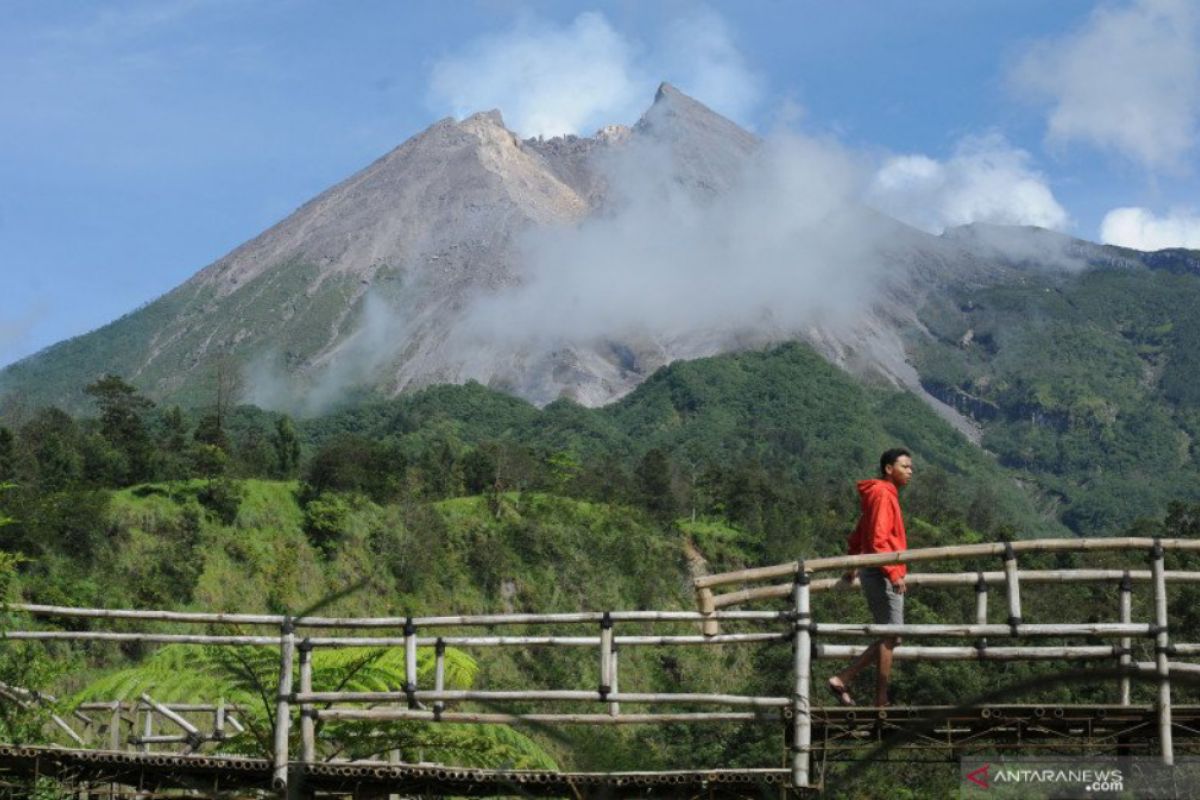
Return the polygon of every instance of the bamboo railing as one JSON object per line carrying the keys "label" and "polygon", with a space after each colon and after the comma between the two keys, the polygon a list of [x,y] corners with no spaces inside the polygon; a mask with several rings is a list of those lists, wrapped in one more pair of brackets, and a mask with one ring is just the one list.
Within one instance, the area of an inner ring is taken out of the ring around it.
{"label": "bamboo railing", "polygon": [[[1200,552],[1200,540],[1122,537],[1107,539],[1056,539],[965,545],[910,550],[901,552],[820,558],[704,576],[694,579],[698,605],[708,619],[702,628],[707,635],[719,635],[721,608],[747,602],[790,595],[797,627],[794,674],[792,783],[800,786],[808,783],[812,723],[810,662],[814,658],[845,658],[862,653],[865,647],[811,646],[810,636],[885,636],[977,638],[975,647],[895,647],[894,657],[907,660],[1009,660],[1116,659],[1126,670],[1120,684],[1120,703],[1128,705],[1131,694],[1128,672],[1151,673],[1157,678],[1158,737],[1163,764],[1174,764],[1170,672],[1200,672],[1197,666],[1169,660],[1172,655],[1200,655],[1200,644],[1170,644],[1167,587],[1170,582],[1200,582],[1200,572],[1168,572],[1165,568],[1166,552]],[[1002,557],[1004,571],[949,574],[911,574],[904,579],[908,586],[976,586],[977,608],[974,625],[915,624],[895,625],[820,623],[812,620],[809,602],[811,591],[831,589],[846,582],[839,578],[813,581],[816,572],[847,571],[893,564],[976,560],[990,557]],[[1120,582],[1119,623],[1026,623],[1022,617],[1021,584],[1081,582],[1085,581]],[[1079,553],[1104,551],[1146,553],[1151,570],[1020,570],[1019,553]],[[987,646],[987,637],[1025,638],[1036,636],[1118,637],[1117,646],[1020,646],[1005,648]],[[1151,582],[1154,594],[1154,622],[1131,622],[1131,593],[1134,580]],[[1000,583],[1005,586],[1008,615],[1007,625],[987,624],[988,587]],[[1131,646],[1134,635],[1154,640],[1155,662],[1131,664]],[[745,585],[787,576],[791,583],[752,587]],[[747,587],[717,595],[714,589],[731,586]],[[809,638],[799,635],[802,628],[809,632]]]}
{"label": "bamboo railing", "polygon": [[[1157,682],[1157,732],[1162,761],[1173,764],[1170,674],[1200,673],[1200,666],[1179,660],[1200,655],[1200,643],[1171,643],[1167,615],[1167,585],[1200,582],[1200,573],[1164,569],[1168,552],[1200,552],[1200,540],[1111,539],[1044,540],[913,550],[903,553],[814,559],[696,578],[699,610],[578,612],[360,618],[76,608],[16,603],[7,608],[37,617],[88,619],[137,624],[232,625],[272,629],[270,633],[226,635],[153,631],[77,631],[11,630],[2,634],[11,639],[203,644],[222,647],[269,646],[279,651],[278,691],[273,694],[272,781],[277,790],[295,789],[305,767],[321,760],[320,723],[338,720],[562,725],[701,724],[780,722],[792,726],[787,768],[757,771],[798,788],[810,786],[813,743],[812,662],[856,657],[868,645],[861,639],[900,635],[918,642],[895,647],[894,657],[903,661],[974,661],[981,662],[1086,660],[1114,662],[1122,667],[1118,702],[1131,705],[1131,680],[1147,675]],[[1000,557],[1002,570],[908,575],[907,585],[939,590],[974,588],[975,618],[960,623],[885,625],[814,619],[813,594],[848,586],[841,578],[817,575],[891,563],[957,562]],[[762,696],[709,692],[643,692],[622,680],[620,653],[626,648],[718,647],[723,646],[790,647],[792,671],[778,694]],[[192,751],[240,732],[234,709],[221,704],[172,705],[145,695],[129,702],[85,704],[76,711],[93,733],[90,743],[112,749],[178,745]],[[568,648],[593,661],[597,685],[583,688],[449,689],[446,685],[446,648]],[[313,652],[322,647],[397,647],[404,651],[404,685],[390,692],[314,691]],[[1021,587],[1078,582],[1114,583],[1119,588],[1118,619],[1111,622],[1028,621],[1022,617]],[[1150,569],[1020,569],[1017,558],[1025,552],[1123,552],[1150,557]],[[1149,585],[1154,593],[1153,620],[1133,620],[1133,585]],[[993,586],[1004,586],[1007,623],[989,623],[989,595]],[[433,685],[419,685],[418,652],[434,649]],[[1109,639],[1113,644],[1036,644],[1043,637]],[[1154,661],[1133,661],[1133,639],[1153,641]],[[971,640],[959,646],[919,644],[929,637]],[[772,609],[732,609],[735,604],[787,601]],[[501,708],[513,704],[538,704],[551,710],[516,712]],[[505,636],[475,629],[514,626],[525,628]],[[300,753],[288,752],[292,730],[299,730]],[[109,714],[107,729],[92,716],[98,712]],[[698,626],[699,632],[680,633],[680,626]],[[212,715],[212,728],[196,716]],[[735,622],[742,630],[721,631]]]}

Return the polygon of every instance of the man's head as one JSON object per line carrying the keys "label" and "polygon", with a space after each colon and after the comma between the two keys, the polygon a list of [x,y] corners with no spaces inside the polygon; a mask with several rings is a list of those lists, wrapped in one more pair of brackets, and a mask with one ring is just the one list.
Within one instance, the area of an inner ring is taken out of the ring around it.
{"label": "man's head", "polygon": [[911,454],[906,448],[895,448],[885,451],[880,458],[880,478],[889,481],[898,487],[903,487],[911,480],[913,469]]}

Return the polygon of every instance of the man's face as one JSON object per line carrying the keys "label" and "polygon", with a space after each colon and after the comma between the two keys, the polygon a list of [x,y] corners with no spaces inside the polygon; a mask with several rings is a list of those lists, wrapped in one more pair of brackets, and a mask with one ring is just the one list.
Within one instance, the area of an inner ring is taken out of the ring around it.
{"label": "man's face", "polygon": [[911,480],[913,473],[912,458],[906,455],[902,455],[892,464],[885,467],[885,471],[886,479],[889,480],[898,487],[903,487]]}

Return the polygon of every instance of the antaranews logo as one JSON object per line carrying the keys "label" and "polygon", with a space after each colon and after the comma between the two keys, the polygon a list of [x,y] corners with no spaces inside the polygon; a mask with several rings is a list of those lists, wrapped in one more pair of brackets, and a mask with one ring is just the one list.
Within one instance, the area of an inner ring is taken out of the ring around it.
{"label": "antaranews logo", "polygon": [[990,764],[985,763],[984,765],[966,774],[965,779],[970,782],[984,789],[990,789],[990,778],[989,776]]}
{"label": "antaranews logo", "polygon": [[972,796],[982,790],[1004,797],[1091,797],[1124,791],[1128,782],[1122,765],[1098,758],[1094,763],[1083,760],[1072,761],[1024,759],[993,759],[985,762],[963,759],[961,772],[963,797]]}

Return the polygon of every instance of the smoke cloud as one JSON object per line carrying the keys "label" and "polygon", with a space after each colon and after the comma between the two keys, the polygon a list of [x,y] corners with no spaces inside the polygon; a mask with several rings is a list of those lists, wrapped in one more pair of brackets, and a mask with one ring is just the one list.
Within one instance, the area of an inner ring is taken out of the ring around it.
{"label": "smoke cloud", "polygon": [[1060,38],[1039,43],[1031,47],[1012,72],[1013,83],[1050,104],[1047,135],[1049,142],[1064,144],[1078,141],[1117,152],[1153,169],[1179,169],[1196,142],[1200,123],[1200,8],[1191,0],[1139,0],[1128,5],[1098,8],[1080,29]]}
{"label": "smoke cloud", "polygon": [[526,16],[507,32],[482,38],[434,64],[431,75],[430,106],[461,118],[481,110],[500,108],[509,127],[523,136],[589,134],[603,125],[634,120],[660,81],[666,79],[690,93],[703,97],[713,108],[745,124],[761,94],[759,78],[747,67],[722,18],[708,10],[680,18],[669,24],[663,41],[650,49],[616,31],[602,13],[586,11],[564,27]]}
{"label": "smoke cloud", "polygon": [[1160,218],[1148,209],[1137,207],[1112,209],[1105,217],[1101,225],[1101,240],[1105,243],[1146,251],[1178,247],[1200,249],[1200,213],[1184,210],[1175,210]]}
{"label": "smoke cloud", "polygon": [[1045,177],[1031,168],[1029,153],[1011,146],[999,134],[962,138],[950,159],[941,162],[923,155],[901,155],[886,160],[873,179],[866,195],[867,202],[881,211],[927,232],[939,234],[947,228],[977,222],[1010,225],[1031,225],[1058,230],[1065,228],[1070,221],[1067,213],[1054,197]]}

